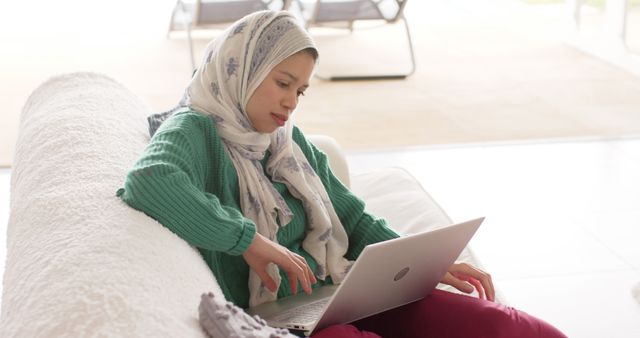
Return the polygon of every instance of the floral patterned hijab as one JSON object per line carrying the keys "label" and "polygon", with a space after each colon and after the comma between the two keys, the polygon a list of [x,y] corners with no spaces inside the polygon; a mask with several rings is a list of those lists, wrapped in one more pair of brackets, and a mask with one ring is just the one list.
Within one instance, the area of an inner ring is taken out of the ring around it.
{"label": "floral patterned hijab", "polygon": [[[294,16],[285,11],[260,11],[244,17],[227,29],[221,36],[210,43],[200,66],[186,90],[183,103],[198,111],[211,115],[216,122],[216,128],[238,173],[239,179],[241,208],[244,215],[255,223],[260,234],[275,242],[278,229],[291,221],[292,213],[282,197],[265,175],[261,162],[268,149],[271,155],[266,165],[267,173],[274,181],[284,183],[290,192],[304,204],[307,220],[307,234],[301,246],[317,261],[316,277],[323,280],[329,275],[336,284],[341,282],[352,263],[344,258],[348,247],[348,237],[330,201],[325,188],[299,147],[292,139],[292,118],[284,126],[269,134],[258,133],[252,126],[245,109],[252,94],[273,68],[288,57],[307,48],[315,48],[313,41]],[[251,271],[249,280],[250,306],[277,299],[277,294],[268,290],[255,272]],[[271,263],[267,270],[279,287],[281,280],[278,267]]]}

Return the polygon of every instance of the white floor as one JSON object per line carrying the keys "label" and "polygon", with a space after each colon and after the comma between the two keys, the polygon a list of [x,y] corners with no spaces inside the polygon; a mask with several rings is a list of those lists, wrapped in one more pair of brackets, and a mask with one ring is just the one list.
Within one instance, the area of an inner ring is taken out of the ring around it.
{"label": "white floor", "polygon": [[[640,155],[640,139],[631,139],[449,146],[381,152],[349,153],[348,157],[352,172],[361,172],[384,166],[403,166],[411,171],[454,220],[463,220],[478,216],[487,216],[485,223],[472,241],[473,248],[511,305],[547,320],[561,329],[570,337],[640,337],[640,304],[632,298],[631,287],[640,282],[640,246],[636,244],[640,236]],[[10,171],[0,169],[0,225],[4,227],[8,219]],[[6,232],[4,228],[0,231],[0,268],[4,271]]]}

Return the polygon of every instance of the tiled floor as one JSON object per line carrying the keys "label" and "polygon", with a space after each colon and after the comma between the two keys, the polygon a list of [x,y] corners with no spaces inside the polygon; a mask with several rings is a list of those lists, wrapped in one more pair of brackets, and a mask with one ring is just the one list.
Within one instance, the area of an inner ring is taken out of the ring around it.
{"label": "tiled floor", "polygon": [[[349,153],[348,157],[352,172],[361,172],[384,166],[403,166],[413,173],[455,221],[486,215],[485,223],[472,241],[473,248],[511,305],[547,320],[561,329],[571,337],[640,337],[640,304],[632,298],[631,287],[640,281],[640,246],[636,243],[640,237],[640,160],[640,138],[631,139],[495,144],[432,147],[394,151]],[[0,170],[0,225],[5,226],[8,217],[9,170]],[[6,230],[0,231],[0,254],[5,257]],[[5,267],[3,258],[0,267]]]}
{"label": "tiled floor", "polygon": [[[330,134],[349,149],[371,149],[392,144],[396,146],[597,135],[616,135],[640,132],[640,116],[634,108],[640,106],[640,81],[631,74],[565,44],[568,10],[560,1],[534,1],[512,0],[408,0],[405,11],[411,30],[416,59],[416,73],[402,81],[351,81],[329,82],[314,78],[296,116],[296,122],[308,133]],[[155,111],[163,111],[174,106],[182,94],[191,74],[186,41],[180,33],[166,39],[169,17],[176,0],[117,0],[94,2],[80,0],[40,1],[5,1],[0,12],[0,75],[0,105],[3,113],[0,128],[0,165],[10,165],[18,130],[20,112],[30,93],[45,80],[57,74],[86,70],[106,74],[126,86]],[[370,74],[386,64],[408,65],[408,52],[403,24],[377,29],[356,29],[353,34],[340,31],[314,33],[322,56],[317,70],[320,74],[335,62],[350,69],[348,73],[360,71]],[[203,53],[209,40],[201,35],[194,41],[196,55]],[[112,24],[115,16],[122,22],[136,22],[136,26]],[[43,49],[47,51],[47,58],[41,57]],[[398,61],[388,63],[387,56]]]}
{"label": "tiled floor", "polygon": [[463,220],[486,215],[486,221],[472,241],[472,246],[485,267],[492,275],[510,304],[547,320],[560,328],[571,337],[640,337],[640,304],[632,298],[631,287],[640,282],[640,213],[637,207],[640,203],[640,139],[620,139],[565,142],[550,142],[523,144],[495,144],[449,147],[435,147],[383,153],[352,153],[348,155],[352,173],[392,164],[408,168],[450,215],[455,220]]}

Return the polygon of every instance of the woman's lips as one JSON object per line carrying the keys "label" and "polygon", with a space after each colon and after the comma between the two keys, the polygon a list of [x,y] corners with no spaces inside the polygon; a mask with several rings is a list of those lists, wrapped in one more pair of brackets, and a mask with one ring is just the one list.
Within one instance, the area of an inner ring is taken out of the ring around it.
{"label": "woman's lips", "polygon": [[283,126],[287,120],[287,117],[279,114],[271,113],[272,118],[274,119],[279,126]]}

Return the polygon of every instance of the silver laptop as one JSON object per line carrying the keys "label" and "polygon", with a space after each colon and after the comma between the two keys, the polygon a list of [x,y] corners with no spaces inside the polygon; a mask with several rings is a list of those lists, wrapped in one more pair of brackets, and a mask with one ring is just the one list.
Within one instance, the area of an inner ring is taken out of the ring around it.
{"label": "silver laptop", "polygon": [[370,245],[364,249],[341,284],[326,286],[315,289],[311,295],[302,292],[296,295],[247,309],[247,313],[264,318],[270,326],[304,331],[307,335],[332,325],[352,322],[424,298],[433,290],[456,259],[485,218],[479,218],[473,220],[421,233],[408,235],[395,239]]}

